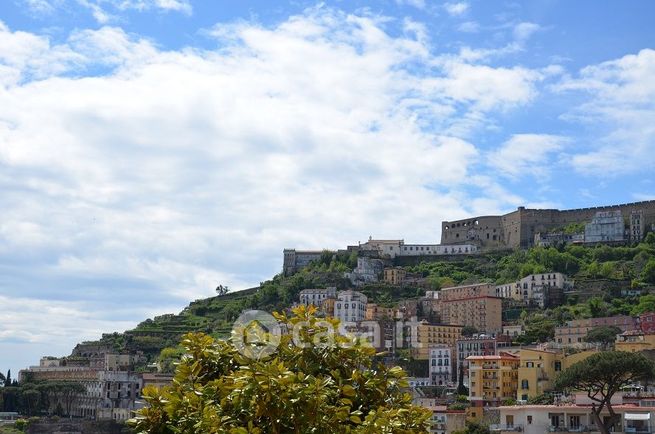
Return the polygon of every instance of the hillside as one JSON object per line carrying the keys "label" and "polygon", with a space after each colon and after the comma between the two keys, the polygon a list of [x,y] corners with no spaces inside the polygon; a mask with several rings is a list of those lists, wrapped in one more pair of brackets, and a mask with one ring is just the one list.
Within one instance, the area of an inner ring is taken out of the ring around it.
{"label": "hillside", "polygon": [[[649,234],[645,241],[637,245],[617,247],[606,246],[586,247],[575,245],[558,248],[535,248],[525,251],[506,251],[469,256],[424,258],[409,264],[400,260],[389,261],[388,265],[401,266],[411,272],[420,274],[427,279],[432,289],[474,282],[508,283],[532,273],[551,272],[562,272],[574,278],[576,286],[584,289],[578,296],[567,299],[564,306],[540,312],[523,309],[516,313],[516,320],[520,315],[529,332],[534,328],[539,335],[536,340],[541,340],[541,333],[568,319],[581,317],[637,313],[655,305],[654,295],[639,297],[635,292],[650,292],[655,284],[655,234]],[[124,332],[104,335],[99,343],[111,345],[118,351],[143,351],[149,362],[156,361],[164,347],[176,347],[181,335],[191,331],[201,331],[217,337],[227,336],[235,319],[244,309],[283,310],[297,300],[299,291],[306,288],[332,286],[342,289],[349,287],[349,283],[342,274],[353,269],[357,259],[355,255],[337,255],[327,251],[321,259],[292,276],[277,275],[257,287],[191,302],[181,313],[164,315],[143,321],[135,329]],[[376,283],[359,288],[374,303],[391,305],[405,299],[418,298],[424,294],[425,289]],[[635,290],[626,295],[625,289]]]}

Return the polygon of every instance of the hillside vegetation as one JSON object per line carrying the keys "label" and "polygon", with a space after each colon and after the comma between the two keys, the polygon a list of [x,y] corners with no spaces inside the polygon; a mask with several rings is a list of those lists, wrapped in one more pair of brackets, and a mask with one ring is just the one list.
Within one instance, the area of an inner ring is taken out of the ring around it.
{"label": "hillside vegetation", "polygon": [[[644,242],[634,246],[624,247],[599,246],[589,247],[574,245],[558,248],[534,248],[524,251],[500,252],[453,258],[433,258],[405,268],[410,272],[419,273],[425,277],[433,289],[468,283],[485,282],[500,284],[514,281],[532,273],[561,272],[574,278],[577,285],[589,281],[617,281],[615,288],[647,290],[655,285],[655,234],[649,233]],[[306,288],[332,286],[342,289],[349,288],[349,283],[342,275],[356,266],[357,254],[339,255],[326,251],[321,258],[292,276],[277,275],[267,281],[261,283],[259,287],[194,301],[179,314],[164,315],[143,321],[135,329],[124,332],[104,335],[101,341],[121,351],[143,351],[151,362],[173,356],[181,335],[190,331],[202,331],[219,338],[228,335],[233,322],[244,309],[259,309],[269,311],[282,311],[298,299],[299,292]],[[616,289],[603,292],[601,286],[598,294],[581,303],[574,297],[568,299],[566,305],[543,311],[524,310],[517,319],[525,324],[527,329],[526,341],[546,341],[556,326],[569,319],[622,314],[636,314],[655,309],[655,295],[623,296]],[[402,287],[378,283],[360,288],[372,302],[390,306],[400,300],[423,296],[425,289],[414,287]],[[161,350],[168,347],[164,355],[160,354]]]}

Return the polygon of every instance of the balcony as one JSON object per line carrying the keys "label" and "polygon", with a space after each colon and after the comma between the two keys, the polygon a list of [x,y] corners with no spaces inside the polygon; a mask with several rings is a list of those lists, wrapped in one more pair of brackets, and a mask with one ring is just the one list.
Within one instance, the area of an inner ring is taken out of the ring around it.
{"label": "balcony", "polygon": [[584,433],[593,432],[595,429],[595,427],[591,427],[581,425],[581,426],[574,427],[554,426],[550,426],[548,430],[548,432],[573,432]]}
{"label": "balcony", "polygon": [[498,424],[494,424],[490,425],[490,431],[511,432],[522,432],[523,430],[523,425],[519,424],[508,425]]}

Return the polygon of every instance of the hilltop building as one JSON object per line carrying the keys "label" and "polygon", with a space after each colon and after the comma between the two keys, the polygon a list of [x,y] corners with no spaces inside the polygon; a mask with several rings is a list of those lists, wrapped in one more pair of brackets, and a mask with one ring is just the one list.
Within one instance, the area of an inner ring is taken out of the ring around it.
{"label": "hilltop building", "polygon": [[321,250],[306,250],[284,249],[283,254],[283,274],[287,276],[291,275],[304,268],[312,262],[319,259],[324,252]]}
{"label": "hilltop building", "polygon": [[[463,245],[472,244],[484,249],[513,248],[528,248],[534,246],[535,234],[540,233],[556,232],[570,224],[589,224],[599,212],[613,212],[620,213],[623,219],[628,220],[628,227],[629,239],[634,242],[643,240],[646,228],[652,228],[655,223],[655,200],[616,205],[568,210],[548,209],[529,209],[522,207],[505,215],[472,217],[460,220],[442,222],[441,245]],[[590,235],[597,236],[598,225],[603,225],[598,221],[590,227]]]}
{"label": "hilltop building", "polygon": [[620,210],[597,212],[590,222],[585,225],[584,238],[585,243],[620,242],[624,241],[625,229],[624,219]]}

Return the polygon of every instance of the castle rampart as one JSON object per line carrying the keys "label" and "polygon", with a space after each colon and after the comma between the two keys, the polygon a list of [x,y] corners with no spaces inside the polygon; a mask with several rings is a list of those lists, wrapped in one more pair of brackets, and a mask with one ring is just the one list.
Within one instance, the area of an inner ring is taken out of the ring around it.
{"label": "castle rampart", "polygon": [[[570,224],[589,223],[598,212],[605,211],[620,211],[628,227],[631,214],[636,213],[641,214],[640,225],[646,228],[655,224],[655,200],[566,210],[550,209],[528,209],[524,207],[520,207],[515,211],[499,216],[482,216],[452,221],[443,221],[442,226],[441,243],[456,244],[475,243],[485,249],[490,249],[506,247],[514,248],[518,247],[525,248],[533,246],[535,233],[558,229]],[[642,239],[646,231],[640,230],[639,236],[629,238],[634,241]]]}

